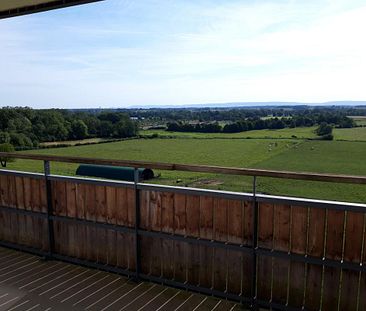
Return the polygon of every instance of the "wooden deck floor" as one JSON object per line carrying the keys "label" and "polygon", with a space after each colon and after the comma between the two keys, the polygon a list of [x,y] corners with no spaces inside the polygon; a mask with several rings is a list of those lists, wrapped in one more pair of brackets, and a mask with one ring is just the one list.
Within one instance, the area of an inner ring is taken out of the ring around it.
{"label": "wooden deck floor", "polygon": [[56,261],[44,261],[36,256],[3,248],[0,248],[0,310],[14,311],[63,310],[88,310],[92,311],[117,310],[158,310],[163,311],[180,310],[213,310],[217,311],[228,310],[242,310],[240,306],[230,302],[156,284],[146,282],[136,283],[126,278],[113,274]]}

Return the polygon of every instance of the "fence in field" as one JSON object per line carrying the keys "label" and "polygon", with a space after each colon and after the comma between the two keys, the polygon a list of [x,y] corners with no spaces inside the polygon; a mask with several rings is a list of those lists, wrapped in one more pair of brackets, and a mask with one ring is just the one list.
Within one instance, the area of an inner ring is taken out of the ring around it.
{"label": "fence in field", "polygon": [[213,167],[146,163],[131,161],[120,161],[10,154],[14,157],[41,160],[45,161],[45,175],[5,170],[0,170],[0,245],[32,252],[46,257],[68,261],[127,275],[139,280],[148,280],[239,301],[253,308],[266,307],[282,310],[366,310],[366,258],[365,247],[366,205],[263,195],[255,193],[255,176],[253,193],[239,193],[145,184],[136,179],[134,183],[79,178],[51,175],[49,169],[49,161],[88,163],[196,171],[215,172],[245,175],[366,184],[366,177],[311,174]]}

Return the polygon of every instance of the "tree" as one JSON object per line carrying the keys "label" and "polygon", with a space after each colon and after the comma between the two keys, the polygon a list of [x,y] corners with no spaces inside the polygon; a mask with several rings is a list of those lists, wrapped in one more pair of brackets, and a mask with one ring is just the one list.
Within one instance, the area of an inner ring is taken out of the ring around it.
{"label": "tree", "polygon": [[[14,152],[15,150],[13,146],[9,143],[2,143],[4,144],[0,144],[0,152]],[[16,161],[12,158],[6,157],[0,157],[0,163],[2,167],[6,167],[7,163],[8,162],[12,162]]]}
{"label": "tree", "polygon": [[100,134],[99,132],[100,137],[106,138],[114,136],[113,135],[113,124],[109,121],[101,121],[100,128]]}
{"label": "tree", "polygon": [[317,135],[319,136],[323,136],[327,135],[332,134],[332,130],[333,130],[332,126],[324,122],[322,122],[316,130]]}
{"label": "tree", "polygon": [[0,132],[0,143],[2,144],[11,142],[10,141],[10,136],[8,132]]}
{"label": "tree", "polygon": [[72,139],[85,139],[88,135],[88,128],[86,124],[81,120],[76,120],[71,123],[71,130],[70,135]]}
{"label": "tree", "polygon": [[333,129],[334,128],[330,125],[324,122],[320,124],[320,125],[316,130],[317,135],[322,137],[321,138],[321,139],[326,140],[333,140],[334,137],[332,133]]}

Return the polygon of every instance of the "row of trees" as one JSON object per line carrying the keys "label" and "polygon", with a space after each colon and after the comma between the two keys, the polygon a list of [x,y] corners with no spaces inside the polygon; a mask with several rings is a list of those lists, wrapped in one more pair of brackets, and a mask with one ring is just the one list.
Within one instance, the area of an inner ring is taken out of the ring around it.
{"label": "row of trees", "polygon": [[213,122],[228,121],[235,122],[239,120],[244,120],[257,117],[261,118],[269,116],[281,118],[284,117],[297,117],[305,119],[309,118],[316,121],[316,125],[322,122],[333,123],[338,123],[337,119],[341,118],[346,115],[350,116],[355,115],[366,115],[366,107],[347,107],[343,106],[317,107],[302,105],[304,106],[261,107],[241,107],[219,108],[167,108],[135,109],[117,109],[116,112],[123,112],[139,119],[143,119],[153,121],[160,123],[196,120],[203,122]]}
{"label": "row of trees", "polygon": [[5,107],[0,110],[0,144],[5,143],[9,143],[16,147],[28,148],[37,147],[41,142],[62,141],[97,137],[110,138],[120,138],[137,136],[138,131],[138,127],[136,122],[130,119],[127,114],[120,112],[109,112],[101,111],[97,113],[83,112],[76,112],[65,110],[54,109],[46,110],[36,110],[29,108],[15,108]]}
{"label": "row of trees", "polygon": [[194,124],[185,122],[171,122],[167,123],[167,131],[188,132],[219,133],[221,132],[226,133],[235,133],[253,130],[270,129],[277,129],[301,127],[309,127],[322,124],[329,124],[341,128],[349,128],[355,126],[355,124],[353,120],[344,115],[326,113],[322,115],[317,114],[304,116],[300,115],[291,117],[281,117],[283,118],[274,117],[262,119],[258,117],[249,118],[247,119],[229,123],[221,127],[218,122],[210,123],[198,123]]}

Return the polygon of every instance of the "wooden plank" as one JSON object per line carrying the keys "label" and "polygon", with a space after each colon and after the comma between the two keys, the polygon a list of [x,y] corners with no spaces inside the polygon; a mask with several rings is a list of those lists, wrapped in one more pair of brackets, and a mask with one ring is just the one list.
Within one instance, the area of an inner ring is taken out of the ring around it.
{"label": "wooden plank", "polygon": [[[151,227],[153,231],[161,231],[162,225],[161,223],[162,219],[162,196],[161,192],[152,191],[150,194],[150,207]],[[151,248],[151,271],[152,275],[157,276],[162,275],[162,260],[161,256],[162,248],[162,239],[158,238],[153,238]]]}
{"label": "wooden plank", "polygon": [[253,223],[254,225],[253,218],[253,202],[248,201],[244,201],[244,212],[243,210],[244,218],[243,237],[243,244],[245,245],[252,246],[253,244]]}
{"label": "wooden plank", "polygon": [[[24,199],[24,206],[26,210],[31,211],[32,209],[32,196],[31,179],[27,177],[23,178]],[[26,237],[24,243],[24,245],[28,246],[32,246],[35,244],[33,232],[34,232],[34,226],[33,219],[29,216],[24,216],[26,225]]]}
{"label": "wooden plank", "polygon": [[[259,212],[258,219],[259,223],[258,234],[258,246],[269,249],[273,249],[273,233],[274,208],[273,204],[259,203]],[[258,256],[258,279],[257,286],[258,298],[265,301],[270,301],[271,297],[272,271],[272,258],[263,256]]]}
{"label": "wooden plank", "polygon": [[116,216],[117,222],[117,224],[123,226],[127,226],[128,222],[128,216],[127,197],[127,189],[118,187],[117,189],[116,187],[116,196],[117,212]]}
{"label": "wooden plank", "polygon": [[[187,269],[186,265],[187,257],[186,259],[187,254],[185,250],[187,245],[183,242],[175,241],[174,246],[174,260],[175,264],[174,271],[174,279],[183,283],[187,281]],[[177,234],[186,235],[186,196],[178,193],[174,195],[174,233]]]}
{"label": "wooden plank", "polygon": [[174,195],[174,233],[177,234],[185,235],[186,233],[186,224],[187,220],[186,213],[186,196],[178,193]]}
{"label": "wooden plank", "polygon": [[17,202],[16,191],[15,176],[7,176],[8,194],[8,199],[7,206],[12,208],[16,208]]}
{"label": "wooden plank", "polygon": [[142,273],[149,275],[151,272],[151,248],[152,238],[150,237],[145,236],[141,236],[141,267]]}
{"label": "wooden plank", "polygon": [[[357,304],[358,288],[359,278],[361,273],[356,271],[344,270],[342,272],[342,284],[340,302],[340,310],[357,310]],[[363,291],[362,293],[361,291],[361,296],[364,296],[365,291]],[[364,310],[366,309],[362,308],[358,310]]]}
{"label": "wooden plank", "polygon": [[[326,240],[325,257],[336,260],[342,260],[343,242],[343,238],[345,215],[345,211],[328,210],[327,217],[327,231]],[[324,280],[323,291],[322,310],[335,310],[338,306],[339,293],[340,279],[340,269],[332,267],[324,267]]]}
{"label": "wooden plank", "polygon": [[[199,237],[200,231],[200,196],[187,196],[186,201],[186,221],[187,219],[186,228],[186,232],[188,236],[195,237]],[[199,284],[200,264],[200,246],[193,244],[188,244],[188,248],[186,249],[188,261],[187,263],[188,271],[188,281],[190,284],[197,285]]]}
{"label": "wooden plank", "polygon": [[[96,221],[102,223],[106,223],[107,221],[106,193],[106,188],[103,186],[95,186],[95,194],[96,202],[95,207]],[[107,237],[107,230],[105,229],[97,228],[96,231],[97,258],[97,262],[106,264],[108,260]]]}
{"label": "wooden plank", "polygon": [[[33,212],[40,212],[41,210],[41,202],[40,185],[39,180],[33,178],[30,180],[31,190],[31,208]],[[43,220],[32,217],[33,227],[32,235],[34,236],[33,243],[33,247],[37,249],[42,249],[43,247],[43,241],[44,233],[42,229],[43,229]]]}
{"label": "wooden plank", "polygon": [[[74,183],[68,182],[70,183],[66,183],[66,202],[67,216],[71,218],[76,218],[77,216],[76,205],[76,184]],[[68,232],[68,255],[72,257],[76,257],[77,253],[77,225],[71,224],[73,223],[69,223],[67,224]]]}
{"label": "wooden plank", "polygon": [[[116,194],[116,221],[117,225],[126,226],[128,225],[127,189],[120,187],[115,188]],[[127,239],[127,235],[121,232],[116,232],[116,246],[117,266],[127,269],[129,264],[129,253],[130,251],[127,246],[128,246]]]}
{"label": "wooden plank", "polygon": [[[162,231],[168,233],[174,233],[174,193],[163,192],[162,195]],[[163,258],[162,262],[163,268],[163,277],[169,279],[173,279],[174,273],[174,241],[166,239],[163,239],[162,244],[162,254]]]}
{"label": "wooden plank", "polygon": [[[7,190],[6,193],[7,207],[12,208],[16,208],[16,195],[15,180],[14,176],[6,176],[6,186]],[[10,226],[10,231],[9,242],[16,243],[18,243],[19,238],[18,221],[18,215],[11,213],[8,215]]]}
{"label": "wooden plank", "polygon": [[142,190],[141,192],[140,190],[140,226],[142,229],[149,230],[151,229],[150,222],[149,212],[150,208],[149,209],[150,201],[150,195],[149,191]]}
{"label": "wooden plank", "polygon": [[[243,217],[243,245],[249,246],[253,246],[253,235],[254,221],[253,216],[254,206],[252,201],[245,201],[242,203],[243,213],[242,211]],[[253,297],[252,288],[253,266],[252,256],[249,254],[243,254],[242,283],[242,295],[245,297]]]}
{"label": "wooden plank", "polygon": [[[228,200],[224,199],[215,199],[214,208],[214,240],[218,241],[227,242],[228,238]],[[228,268],[227,263],[227,251],[223,249],[219,248],[215,248],[214,251],[214,289],[225,291],[227,290],[227,272]]]}
{"label": "wooden plank", "polygon": [[360,289],[359,302],[359,306],[358,310],[366,310],[366,294],[365,296],[366,290],[366,272],[362,272],[361,275]]}
{"label": "wooden plank", "polygon": [[[291,207],[287,205],[274,205],[274,226],[273,245],[274,249],[279,251],[290,252],[290,231]],[[277,258],[273,258],[273,274],[272,297],[272,302],[279,303],[285,305],[287,302],[288,283],[289,269],[290,263],[288,260]]]}
{"label": "wooden plank", "polygon": [[[308,242],[307,249],[307,254],[313,256],[322,258],[324,254],[325,221],[325,210],[313,208],[311,208],[309,214]],[[319,310],[320,306],[321,293],[322,277],[323,274],[321,266],[317,265],[308,264],[307,267],[306,292],[305,297],[305,308],[311,310]]]}
{"label": "wooden plank", "polygon": [[[345,245],[343,258],[347,262],[362,263],[362,250],[364,230],[364,219],[365,217],[363,213],[347,212],[346,224],[345,233]],[[349,310],[357,310],[357,306],[358,286],[360,274],[359,272],[352,271],[343,269],[342,274],[342,284],[340,302],[340,310],[345,310],[349,307]]]}
{"label": "wooden plank", "polygon": [[174,193],[164,192],[162,194],[161,192],[162,198],[162,226],[161,231],[164,232],[169,233],[173,233],[174,231]]}
{"label": "wooden plank", "polygon": [[[200,196],[200,238],[212,240],[213,238],[213,218],[214,198],[206,196]],[[200,246],[200,272],[199,283],[201,287],[211,288],[213,285],[213,248],[205,246]]]}
{"label": "wooden plank", "polygon": [[[302,254],[306,254],[307,241],[308,219],[308,208],[304,207],[292,206],[291,209],[291,242],[290,249],[291,253]],[[305,285],[305,269],[306,265],[304,263],[293,261],[291,261],[290,265],[289,288],[289,294],[288,301],[289,305],[299,308],[303,306],[304,299]]]}
{"label": "wooden plank", "polygon": [[[227,209],[228,217],[228,242],[238,244],[243,244],[243,227],[244,223],[243,206],[243,202],[235,200],[229,200]],[[236,294],[240,295],[242,290],[241,285],[241,273],[238,272],[243,270],[244,253],[240,252],[234,252],[228,251],[227,256],[228,275],[227,278],[227,291]]]}
{"label": "wooden plank", "polygon": [[126,189],[127,199],[127,225],[130,227],[134,227],[135,225],[135,211],[136,207],[135,206],[135,199],[136,193],[135,195],[135,190],[130,188],[128,188]]}
{"label": "wooden plank", "polygon": [[[107,214],[106,219],[106,223],[116,225],[117,223],[117,218],[118,210],[116,194],[116,188],[112,187],[106,187],[106,212]],[[107,246],[108,248],[107,257],[108,255],[107,262],[109,265],[116,266],[117,264],[117,244],[116,246],[117,239],[117,235],[115,230],[107,230],[106,235],[107,233]]]}
{"label": "wooden plank", "polygon": [[150,194],[150,209],[151,229],[154,231],[161,231],[162,225],[161,226],[162,214],[162,197],[160,192],[151,191]]}
{"label": "wooden plank", "polygon": [[[96,194],[94,185],[86,185],[86,196],[85,215],[87,220],[95,222],[96,220]],[[86,226],[87,256],[88,260],[96,262],[98,254],[97,253],[98,245],[96,245],[97,235],[96,228],[90,226]]]}
{"label": "wooden plank", "polygon": [[23,180],[24,198],[24,206],[26,210],[32,210],[32,192],[31,183],[31,179],[27,177],[24,177]]}
{"label": "wooden plank", "polygon": [[342,260],[343,242],[343,236],[345,216],[345,212],[343,211],[332,210],[328,210],[327,221],[327,232],[326,249],[325,254],[326,258],[337,260]]}
{"label": "wooden plank", "polygon": [[[16,189],[16,194],[17,208],[21,210],[25,209],[24,199],[24,195],[23,178],[21,177],[15,177]],[[18,243],[22,245],[23,244],[24,244],[27,239],[27,235],[26,218],[22,215],[18,215],[18,222],[19,238]]]}
{"label": "wooden plank", "polygon": [[[0,202],[1,206],[8,207],[8,197],[7,180],[6,175],[0,175]],[[9,213],[5,212],[2,213],[3,225],[3,229],[2,227],[3,235],[3,239],[6,241],[10,242],[12,233],[11,232],[11,219]]]}
{"label": "wooden plank", "polygon": [[[76,194],[76,217],[79,219],[86,219],[86,185],[84,184],[76,184],[76,190],[75,188]],[[76,254],[75,254],[78,258],[87,259],[87,255],[86,246],[87,246],[86,239],[86,226],[84,225],[80,225],[78,226],[77,227],[77,243]]]}
{"label": "wooden plank", "polygon": [[360,213],[351,212],[347,212],[347,217],[345,233],[346,236],[345,239],[344,260],[349,262],[362,263],[361,255],[363,239],[364,218],[364,214]]}
{"label": "wooden plank", "polygon": [[40,179],[40,186],[41,206],[41,210],[43,213],[47,213],[48,208],[47,195],[46,182],[43,178],[41,181]]}
{"label": "wooden plank", "polygon": [[122,232],[116,232],[116,242],[117,262],[117,266],[126,269],[129,267],[129,262],[128,258],[129,256],[129,252],[127,238],[127,234],[126,234]]}
{"label": "wooden plank", "polygon": [[324,280],[323,293],[322,306],[322,310],[326,311],[330,311],[337,310],[338,306],[339,295],[340,275],[341,269],[332,267],[324,267]]}
{"label": "wooden plank", "polygon": [[[54,190],[55,214],[59,216],[67,216],[67,207],[66,186],[66,182],[58,181],[54,183]],[[69,224],[64,222],[59,222],[59,232],[55,234],[55,238],[59,237],[60,243],[60,250],[61,254],[67,255],[69,251],[69,234],[68,230],[69,228]]]}

